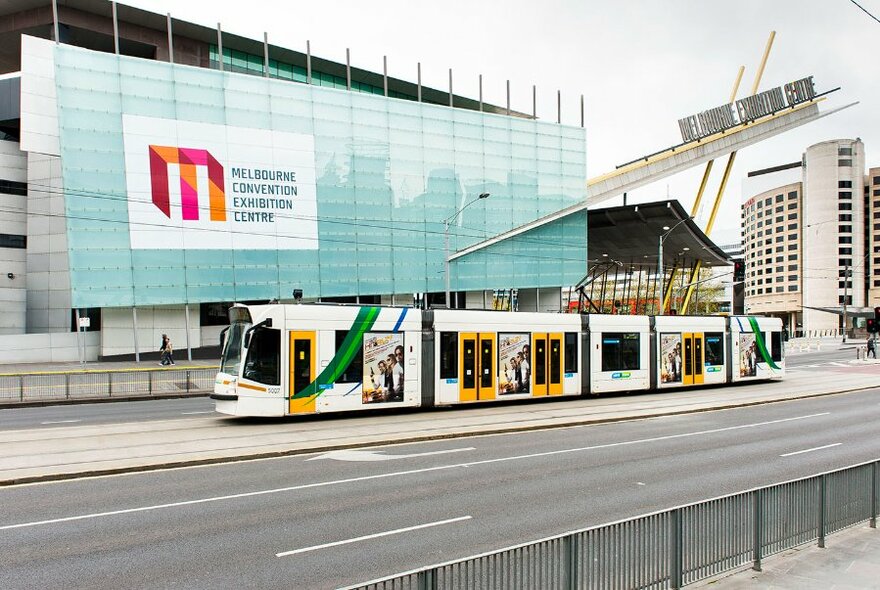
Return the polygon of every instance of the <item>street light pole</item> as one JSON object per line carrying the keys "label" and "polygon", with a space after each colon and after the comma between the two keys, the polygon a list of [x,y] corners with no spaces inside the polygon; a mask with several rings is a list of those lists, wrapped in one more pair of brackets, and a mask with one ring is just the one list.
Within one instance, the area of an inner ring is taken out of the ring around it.
{"label": "street light pole", "polygon": [[465,204],[452,215],[444,220],[444,255],[445,264],[444,268],[445,280],[445,304],[447,309],[451,309],[450,292],[450,278],[449,231],[450,224],[469,206],[475,202],[489,197],[491,193],[481,193],[478,197]]}
{"label": "street light pole", "polygon": [[665,289],[664,265],[663,256],[663,243],[665,238],[681,224],[693,218],[693,215],[681,220],[670,228],[669,226],[663,226],[662,229],[666,232],[659,236],[658,253],[658,279],[660,284],[659,303],[660,301],[659,312],[655,315],[665,315],[664,295]]}

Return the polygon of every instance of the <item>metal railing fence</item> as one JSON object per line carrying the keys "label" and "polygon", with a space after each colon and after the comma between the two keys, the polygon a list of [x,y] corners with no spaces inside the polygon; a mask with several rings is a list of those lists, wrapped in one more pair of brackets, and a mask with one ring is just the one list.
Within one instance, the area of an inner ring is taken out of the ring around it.
{"label": "metal railing fence", "polygon": [[173,395],[212,391],[218,367],[190,367],[174,369],[140,369],[0,374],[0,403],[48,402],[75,399],[84,400],[113,397],[127,397]]}
{"label": "metal railing fence", "polygon": [[749,564],[760,572],[763,557],[815,541],[823,548],[826,535],[866,521],[875,528],[878,502],[878,465],[878,461],[760,488],[557,536],[464,559],[439,564],[348,587],[342,590],[408,590],[609,589],[675,589]]}

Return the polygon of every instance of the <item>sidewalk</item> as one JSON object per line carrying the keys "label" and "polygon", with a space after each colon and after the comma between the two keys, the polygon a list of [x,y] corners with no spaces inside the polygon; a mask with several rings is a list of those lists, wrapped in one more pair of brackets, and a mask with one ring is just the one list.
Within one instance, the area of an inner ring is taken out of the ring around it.
{"label": "sidewalk", "polygon": [[[75,362],[0,364],[0,375],[7,374],[31,374],[65,372],[80,372],[84,371],[95,372],[130,370],[143,370],[154,369],[159,366],[158,360],[141,360],[141,362],[129,361],[96,361],[84,363]],[[214,367],[219,367],[219,359],[187,361],[184,353],[182,358],[177,354],[175,359],[176,369]]]}
{"label": "sidewalk", "polygon": [[822,549],[813,543],[766,558],[762,562],[762,572],[747,569],[725,574],[691,585],[687,588],[708,588],[726,590],[849,590],[880,589],[880,530],[870,528],[867,522],[847,530],[835,533],[826,537],[826,548]]}

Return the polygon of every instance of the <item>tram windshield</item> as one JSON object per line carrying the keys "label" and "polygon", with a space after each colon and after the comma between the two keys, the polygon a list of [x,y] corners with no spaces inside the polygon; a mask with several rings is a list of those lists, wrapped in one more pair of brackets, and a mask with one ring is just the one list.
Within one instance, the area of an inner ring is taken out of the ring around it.
{"label": "tram windshield", "polygon": [[251,321],[233,321],[226,335],[226,337],[221,355],[221,372],[228,375],[234,376],[238,377],[242,358],[242,342],[244,335],[251,325]]}

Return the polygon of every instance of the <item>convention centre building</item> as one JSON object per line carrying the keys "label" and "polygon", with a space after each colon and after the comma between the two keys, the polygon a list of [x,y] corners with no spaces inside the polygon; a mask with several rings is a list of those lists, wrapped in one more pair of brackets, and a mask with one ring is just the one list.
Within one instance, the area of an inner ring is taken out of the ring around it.
{"label": "convention centre building", "polygon": [[292,300],[413,305],[413,299],[444,306],[448,279],[451,307],[485,307],[498,289],[517,289],[520,309],[561,309],[560,288],[582,279],[587,266],[586,211],[564,216],[464,256],[452,254],[586,200],[586,134],[582,125],[566,125],[452,93],[452,86],[443,90],[388,76],[384,71],[367,71],[268,43],[104,0],[9,0],[0,7],[0,334],[43,335],[42,345],[9,344],[24,361],[67,356],[73,334],[83,339],[89,359],[156,350],[162,332],[170,335],[178,350],[215,346],[230,302]]}

